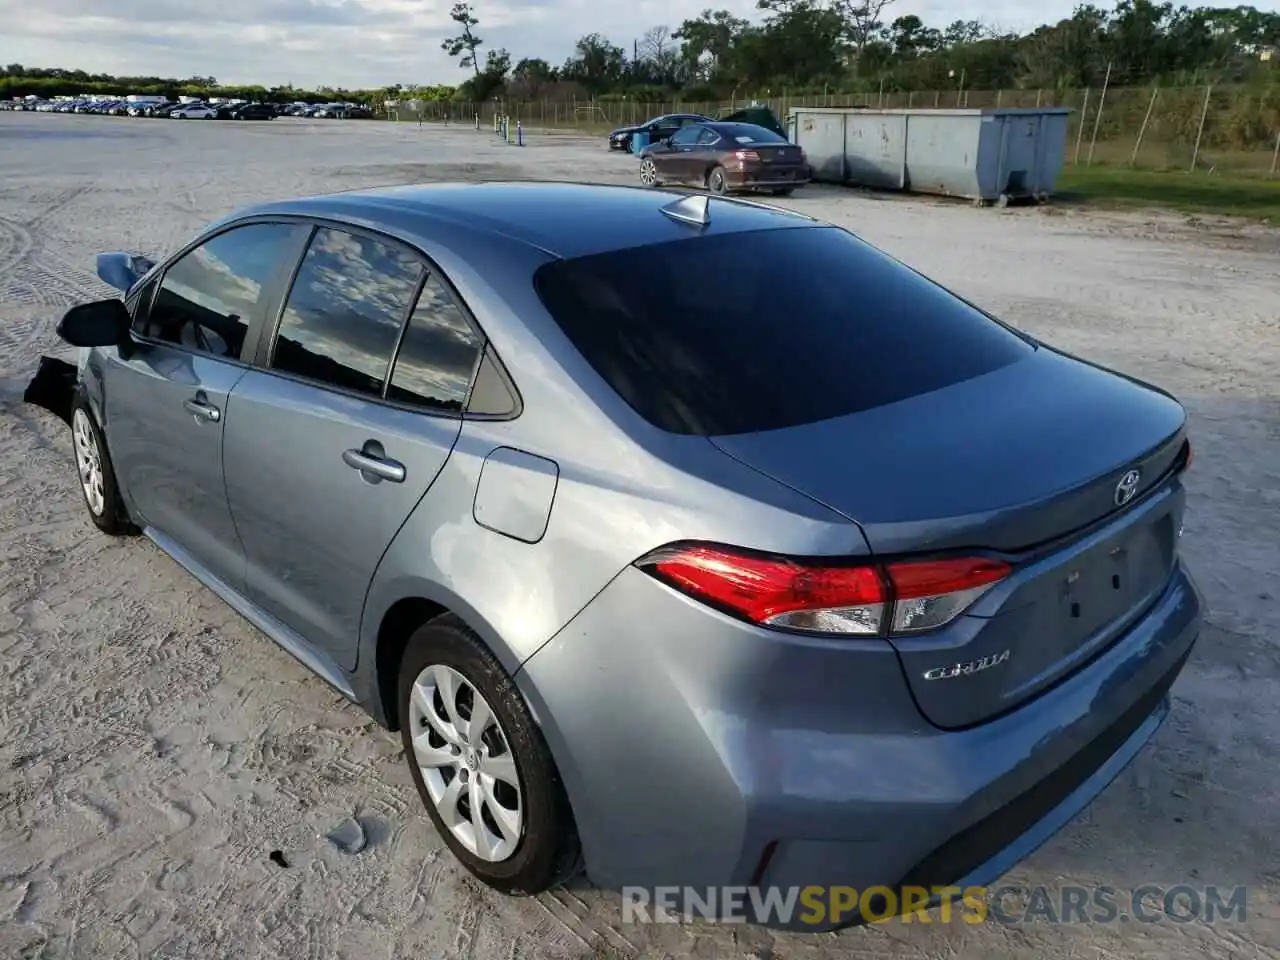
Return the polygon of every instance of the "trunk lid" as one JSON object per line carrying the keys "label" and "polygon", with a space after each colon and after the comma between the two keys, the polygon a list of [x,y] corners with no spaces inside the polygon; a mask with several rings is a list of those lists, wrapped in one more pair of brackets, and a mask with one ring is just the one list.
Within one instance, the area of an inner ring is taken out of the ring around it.
{"label": "trunk lid", "polygon": [[[933,632],[892,638],[918,703],[931,722],[948,729],[972,725],[1011,709],[1084,664],[1125,630],[1161,592],[1174,567],[1184,499],[1181,484],[1169,482],[1183,452],[1185,413],[1176,401],[1159,390],[1043,347],[1022,361],[945,388],[859,413],[783,430],[712,438],[714,443],[731,456],[843,513],[860,524],[878,557],[958,551],[997,552],[1015,569],[953,623]],[[1128,501],[1117,492],[1129,471],[1138,471]]]}
{"label": "trunk lid", "polygon": [[799,163],[803,155],[800,147],[787,144],[758,144],[741,147],[745,151],[753,151],[758,155],[760,164],[768,166],[776,166],[793,165]]}

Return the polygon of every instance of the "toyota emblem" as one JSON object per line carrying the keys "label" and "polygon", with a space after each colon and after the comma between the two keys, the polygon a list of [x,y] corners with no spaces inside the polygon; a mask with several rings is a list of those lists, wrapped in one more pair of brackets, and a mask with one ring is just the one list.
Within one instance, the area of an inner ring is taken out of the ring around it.
{"label": "toyota emblem", "polygon": [[1123,506],[1130,502],[1136,495],[1141,477],[1141,472],[1135,468],[1126,472],[1120,479],[1115,488],[1113,498],[1116,506]]}

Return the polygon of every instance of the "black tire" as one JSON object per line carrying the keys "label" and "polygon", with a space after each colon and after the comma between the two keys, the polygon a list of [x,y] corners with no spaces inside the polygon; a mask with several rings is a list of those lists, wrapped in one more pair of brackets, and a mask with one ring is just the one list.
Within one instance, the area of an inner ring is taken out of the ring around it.
{"label": "black tire", "polygon": [[[120,495],[105,437],[94,416],[92,409],[82,391],[78,391],[72,404],[73,451],[77,473],[76,479],[80,487],[83,502],[93,524],[101,531],[112,536],[135,536],[139,531],[129,518],[127,510]],[[79,458],[77,443],[74,433],[80,414],[84,417],[95,442],[100,465],[103,499],[102,511],[96,511],[81,481]]]}
{"label": "black tire", "polygon": [[728,182],[725,169],[721,166],[717,165],[708,172],[706,182],[708,191],[718,196],[725,196],[729,191]]}
{"label": "black tire", "polygon": [[[420,627],[410,639],[401,662],[398,686],[398,703],[403,748],[412,778],[434,827],[456,857],[478,879],[504,894],[532,896],[569,877],[580,867],[580,849],[568,801],[547,745],[514,683],[482,641],[458,617],[447,613]],[[497,863],[481,859],[468,851],[445,825],[429,793],[414,754],[410,699],[415,679],[429,665],[449,666],[473,685],[490,706],[503,731],[515,763],[525,815],[523,834],[513,854]]]}

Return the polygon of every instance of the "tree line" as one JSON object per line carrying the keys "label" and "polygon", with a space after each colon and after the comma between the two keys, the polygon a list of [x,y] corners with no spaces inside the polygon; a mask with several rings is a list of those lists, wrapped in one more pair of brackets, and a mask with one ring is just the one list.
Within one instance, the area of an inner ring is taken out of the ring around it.
{"label": "tree line", "polygon": [[930,26],[914,15],[893,16],[896,0],[758,0],[760,18],[754,23],[724,10],[708,9],[675,27],[656,25],[625,47],[597,32],[579,38],[569,59],[558,66],[541,57],[521,57],[485,43],[481,8],[458,1],[450,12],[457,31],[441,47],[472,75],[461,85],[401,85],[362,91],[219,85],[215,78],[114,77],[75,70],[25,68],[16,64],[0,69],[0,96],[140,93],[237,96],[255,100],[366,101],[413,98],[472,102],[579,98],[708,101],[736,96],[952,89],[1061,89],[1116,84],[1228,82],[1280,86],[1280,14],[1245,6],[1226,8],[1177,6],[1145,0],[1119,0],[1111,10],[1092,4],[1080,4],[1069,18],[1018,34],[975,20]]}

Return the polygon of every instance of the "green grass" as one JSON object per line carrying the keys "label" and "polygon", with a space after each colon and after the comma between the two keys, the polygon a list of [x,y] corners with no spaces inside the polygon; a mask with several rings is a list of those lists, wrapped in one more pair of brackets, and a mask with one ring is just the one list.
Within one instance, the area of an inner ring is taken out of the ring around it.
{"label": "green grass", "polygon": [[1068,163],[1058,184],[1058,196],[1062,201],[1129,207],[1165,207],[1183,212],[1237,216],[1280,224],[1280,178],[1270,180],[1236,174],[1136,169],[1111,165],[1073,166]]}

